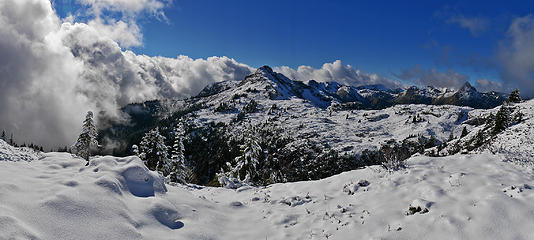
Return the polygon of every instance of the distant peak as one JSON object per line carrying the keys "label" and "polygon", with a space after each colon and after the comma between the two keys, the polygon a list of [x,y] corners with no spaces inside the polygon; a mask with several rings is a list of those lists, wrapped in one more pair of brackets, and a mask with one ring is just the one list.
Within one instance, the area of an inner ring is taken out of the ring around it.
{"label": "distant peak", "polygon": [[258,68],[256,72],[262,72],[271,73],[272,75],[273,71],[272,68],[266,65],[263,66],[259,68]]}
{"label": "distant peak", "polygon": [[460,91],[465,92],[473,91],[476,92],[476,90],[469,82],[465,82],[463,86],[460,89]]}
{"label": "distant peak", "polygon": [[463,85],[463,87],[467,88],[471,88],[472,86],[469,82],[465,82]]}

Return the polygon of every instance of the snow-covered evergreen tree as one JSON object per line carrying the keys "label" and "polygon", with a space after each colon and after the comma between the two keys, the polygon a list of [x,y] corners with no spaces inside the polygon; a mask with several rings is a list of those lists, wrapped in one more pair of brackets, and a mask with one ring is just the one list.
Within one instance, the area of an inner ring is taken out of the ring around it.
{"label": "snow-covered evergreen tree", "polygon": [[258,175],[257,168],[261,155],[263,151],[256,138],[255,134],[256,130],[254,126],[250,125],[245,131],[244,136],[244,143],[240,146],[241,150],[241,155],[235,159],[235,165],[233,166],[229,163],[227,163],[229,171],[225,173],[223,170],[217,175],[219,182],[223,187],[232,188],[236,188],[243,185],[247,185],[252,184],[252,180]]}
{"label": "snow-covered evergreen tree", "polygon": [[521,99],[520,94],[518,89],[516,89],[512,91],[509,96],[508,101],[510,103],[520,103],[521,101]]}
{"label": "snow-covered evergreen tree", "polygon": [[156,170],[160,172],[165,176],[169,174],[171,170],[171,165],[168,156],[168,148],[165,144],[165,137],[161,135],[158,128],[156,128],[146,133],[139,145],[139,156],[144,162],[147,167],[151,170]]}
{"label": "snow-covered evergreen tree", "polygon": [[138,146],[134,144],[133,146],[132,144],[132,153],[135,155],[139,157],[140,151],[139,153],[139,148]]}
{"label": "snow-covered evergreen tree", "polygon": [[241,179],[244,173],[245,177],[244,180],[247,182],[256,177],[257,173],[257,167],[259,163],[259,159],[262,153],[262,149],[259,144],[256,138],[255,134],[256,130],[255,127],[251,125],[246,131],[245,134],[244,143],[241,148],[242,155],[236,158],[237,165],[240,166],[240,172],[238,172],[238,177]]}
{"label": "snow-covered evergreen tree", "polygon": [[2,140],[7,142],[7,137],[5,131],[6,130],[2,130],[1,140],[2,138]]}
{"label": "snow-covered evergreen tree", "polygon": [[184,152],[185,150],[183,142],[185,133],[183,124],[179,122],[179,124],[174,130],[174,135],[175,137],[172,149],[171,162],[171,171],[169,175],[170,179],[174,182],[185,183],[186,175],[185,161],[185,157]]}
{"label": "snow-covered evergreen tree", "polygon": [[71,148],[71,152],[89,161],[89,158],[94,150],[98,147],[97,135],[97,131],[93,119],[93,113],[89,110],[83,123],[82,130],[77,140]]}
{"label": "snow-covered evergreen tree", "polygon": [[9,141],[9,144],[12,146],[16,145],[15,144],[13,133],[11,133]]}
{"label": "snow-covered evergreen tree", "polygon": [[495,116],[495,124],[493,129],[493,133],[496,134],[504,130],[509,126],[510,122],[510,110],[508,106],[504,105],[503,104]]}
{"label": "snow-covered evergreen tree", "polygon": [[464,127],[461,134],[460,138],[462,138],[468,135],[468,132],[465,126]]}

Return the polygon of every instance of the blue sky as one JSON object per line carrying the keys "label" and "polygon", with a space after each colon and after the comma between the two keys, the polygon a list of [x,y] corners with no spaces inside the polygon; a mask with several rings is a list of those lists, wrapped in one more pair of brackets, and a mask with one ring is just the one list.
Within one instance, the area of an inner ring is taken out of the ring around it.
{"label": "blue sky", "polygon": [[[506,32],[514,18],[528,15],[532,12],[534,4],[523,1],[469,1],[353,1],[285,0],[263,1],[237,0],[176,0],[164,10],[168,22],[149,16],[138,19],[143,35],[143,45],[131,48],[134,52],[151,56],[175,57],[181,54],[196,58],[204,58],[212,56],[227,56],[254,67],[264,65],[297,67],[304,64],[318,68],[324,63],[339,60],[363,70],[392,77],[404,70],[419,66],[425,69],[435,68],[440,71],[452,70],[469,76],[471,81],[481,78],[499,81],[498,69],[493,63],[496,50],[506,36]],[[72,4],[67,7],[56,7],[60,17],[79,10],[79,5]],[[54,0],[58,3],[73,0]]]}

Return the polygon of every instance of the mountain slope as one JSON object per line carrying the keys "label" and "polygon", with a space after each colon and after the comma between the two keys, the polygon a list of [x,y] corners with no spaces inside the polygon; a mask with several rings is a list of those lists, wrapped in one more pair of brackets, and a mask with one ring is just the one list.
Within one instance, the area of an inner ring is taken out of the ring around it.
{"label": "mountain slope", "polygon": [[186,129],[185,145],[187,162],[194,173],[191,181],[198,184],[216,184],[215,174],[240,155],[246,131],[251,131],[265,154],[260,156],[260,164],[265,171],[254,180],[259,184],[324,178],[341,172],[368,165],[382,164],[386,157],[384,152],[391,148],[395,156],[403,159],[447,141],[450,135],[459,136],[462,130],[462,117],[475,109],[467,107],[448,105],[429,105],[397,104],[396,101],[407,103],[433,103],[437,98],[458,96],[475,101],[486,95],[466,86],[459,92],[429,87],[422,89],[413,87],[405,91],[388,89],[383,86],[366,86],[358,87],[344,86],[334,82],[320,83],[312,80],[306,83],[292,80],[264,65],[241,81],[225,81],[207,86],[198,96],[183,100],[155,101],[127,106],[122,110],[130,116],[132,121],[127,124],[116,124],[101,133],[101,143],[109,147],[108,152],[117,155],[129,155],[131,145],[139,143],[145,131],[158,126],[171,145],[173,128],[180,122],[184,124]]}

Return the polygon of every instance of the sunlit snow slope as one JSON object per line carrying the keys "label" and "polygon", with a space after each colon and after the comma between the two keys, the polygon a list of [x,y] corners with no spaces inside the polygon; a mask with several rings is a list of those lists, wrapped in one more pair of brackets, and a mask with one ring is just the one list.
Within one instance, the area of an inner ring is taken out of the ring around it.
{"label": "sunlit snow slope", "polygon": [[[391,173],[378,166],[348,172],[318,181],[277,184],[262,188],[243,188],[236,190],[189,186],[166,186],[155,173],[147,170],[138,158],[94,157],[86,168],[84,160],[65,153],[35,154],[28,150],[12,148],[0,140],[0,206],[0,239],[328,239],[528,239],[534,236],[534,169],[502,161],[505,157],[488,153],[460,155],[438,158],[417,156],[408,160],[406,169]],[[16,157],[23,153],[30,157],[22,159]]]}

